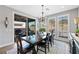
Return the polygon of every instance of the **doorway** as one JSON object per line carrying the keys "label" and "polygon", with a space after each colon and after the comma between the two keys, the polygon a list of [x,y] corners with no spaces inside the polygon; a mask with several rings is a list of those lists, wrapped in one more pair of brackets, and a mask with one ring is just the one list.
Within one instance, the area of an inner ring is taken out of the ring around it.
{"label": "doorway", "polygon": [[33,35],[37,34],[36,33],[36,23],[35,19],[32,19],[28,18],[28,36]]}
{"label": "doorway", "polygon": [[57,31],[56,26],[56,18],[54,17],[52,17],[47,20],[49,20],[48,23],[48,32],[51,32],[53,30],[54,37],[56,38],[57,37],[56,32]]}
{"label": "doorway", "polygon": [[69,26],[69,16],[67,15],[62,15],[64,16],[59,16],[58,19],[58,26],[57,24],[58,28],[58,36],[59,38],[57,39],[63,41],[68,42],[68,38]]}
{"label": "doorway", "polygon": [[14,14],[14,40],[16,43],[16,37],[19,33],[21,36],[27,36],[28,35],[27,26],[27,19],[26,21],[27,18],[23,16],[16,14]]}

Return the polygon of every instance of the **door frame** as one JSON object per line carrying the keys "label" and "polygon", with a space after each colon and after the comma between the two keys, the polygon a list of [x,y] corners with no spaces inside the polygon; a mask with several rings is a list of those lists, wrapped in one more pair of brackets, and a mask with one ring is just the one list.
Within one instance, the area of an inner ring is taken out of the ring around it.
{"label": "door frame", "polygon": [[[58,20],[58,25],[57,23],[58,28],[59,28],[59,24],[58,26],[59,22],[60,19],[58,18],[61,17],[67,16],[68,18],[68,31],[67,29],[68,32],[66,33],[70,32],[70,20],[69,22],[70,18],[69,19],[70,15],[68,14],[64,14],[66,15],[61,15],[57,17]],[[57,31],[58,31],[58,38],[59,36],[59,29]]]}

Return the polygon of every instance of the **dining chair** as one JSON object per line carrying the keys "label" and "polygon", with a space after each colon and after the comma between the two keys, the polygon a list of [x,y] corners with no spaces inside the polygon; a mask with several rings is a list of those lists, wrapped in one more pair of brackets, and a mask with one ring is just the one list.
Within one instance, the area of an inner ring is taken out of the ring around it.
{"label": "dining chair", "polygon": [[[40,38],[42,37],[39,38],[43,40],[37,43],[37,53],[38,51],[39,50],[45,53],[46,55],[47,53],[47,48],[49,52],[49,35],[47,34],[45,39]],[[45,49],[43,50],[44,49],[39,49],[41,48],[40,47]]]}
{"label": "dining chair", "polygon": [[25,54],[32,51],[33,55],[34,53],[34,45],[29,42],[30,41],[22,40],[20,36],[17,36],[16,40],[17,44],[17,54]]}
{"label": "dining chair", "polygon": [[51,35],[49,37],[49,42],[52,48],[52,44],[54,44],[54,30],[52,30],[51,34],[50,32]]}

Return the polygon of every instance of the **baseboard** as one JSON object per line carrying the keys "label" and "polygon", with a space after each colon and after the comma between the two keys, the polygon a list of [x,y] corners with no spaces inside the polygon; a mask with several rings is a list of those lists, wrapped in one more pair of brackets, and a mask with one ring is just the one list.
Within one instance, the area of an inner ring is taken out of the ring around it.
{"label": "baseboard", "polygon": [[0,48],[3,48],[10,45],[14,44],[14,42],[12,42],[7,44],[1,45],[0,44]]}

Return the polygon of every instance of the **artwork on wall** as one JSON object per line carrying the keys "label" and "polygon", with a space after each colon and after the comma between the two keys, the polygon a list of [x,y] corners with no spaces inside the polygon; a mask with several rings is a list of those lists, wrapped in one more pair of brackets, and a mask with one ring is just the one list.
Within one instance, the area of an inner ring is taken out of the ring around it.
{"label": "artwork on wall", "polygon": [[7,29],[9,23],[8,18],[9,17],[5,17],[4,24]]}

